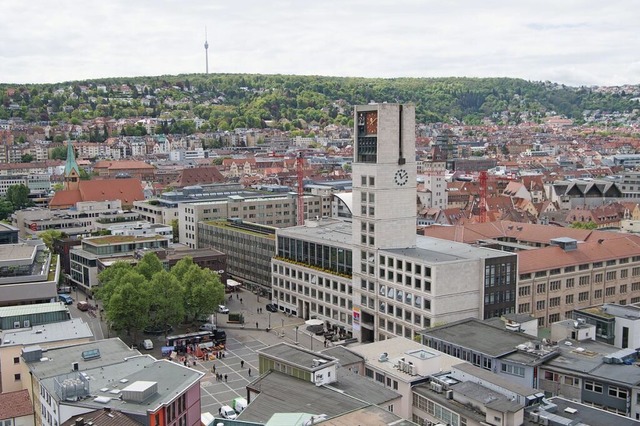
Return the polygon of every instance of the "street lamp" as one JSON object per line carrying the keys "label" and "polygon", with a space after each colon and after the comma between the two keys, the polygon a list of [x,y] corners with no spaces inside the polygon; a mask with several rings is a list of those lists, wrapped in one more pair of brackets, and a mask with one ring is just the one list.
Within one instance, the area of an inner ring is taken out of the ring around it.
{"label": "street lamp", "polygon": [[313,351],[313,332],[311,332],[310,335],[310,339],[311,343],[310,350]]}
{"label": "street lamp", "polygon": [[268,312],[268,327],[270,330],[271,326],[271,312]]}
{"label": "street lamp", "polygon": [[295,344],[298,344],[298,326],[295,326]]}
{"label": "street lamp", "polygon": [[281,327],[283,330],[284,333],[284,320],[282,317],[281,321],[282,325]]}

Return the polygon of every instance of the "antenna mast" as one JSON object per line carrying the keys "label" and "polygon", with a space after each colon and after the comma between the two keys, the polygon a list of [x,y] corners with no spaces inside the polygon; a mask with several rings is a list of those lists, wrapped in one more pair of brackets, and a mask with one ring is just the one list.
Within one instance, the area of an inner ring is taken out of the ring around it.
{"label": "antenna mast", "polygon": [[205,25],[205,41],[204,45],[205,51],[206,69],[206,74],[210,73],[209,72],[208,55],[208,48],[209,46],[207,36],[207,28]]}

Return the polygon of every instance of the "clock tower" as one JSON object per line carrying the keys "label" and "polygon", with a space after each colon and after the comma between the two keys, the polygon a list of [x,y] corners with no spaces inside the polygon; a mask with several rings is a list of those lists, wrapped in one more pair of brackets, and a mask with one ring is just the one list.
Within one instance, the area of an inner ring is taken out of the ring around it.
{"label": "clock tower", "polygon": [[415,107],[412,105],[386,104],[355,106],[355,117],[354,158],[352,166],[353,192],[353,209],[352,213],[354,245],[368,252],[380,249],[409,248],[416,246],[416,172],[415,149]]}

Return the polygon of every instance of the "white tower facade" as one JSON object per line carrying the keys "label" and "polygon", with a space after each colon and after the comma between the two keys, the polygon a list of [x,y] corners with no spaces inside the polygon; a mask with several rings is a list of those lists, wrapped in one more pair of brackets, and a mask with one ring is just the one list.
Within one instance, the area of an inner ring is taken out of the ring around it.
{"label": "white tower facade", "polygon": [[411,105],[389,104],[375,104],[355,107],[355,126],[354,159],[352,166],[353,192],[353,244],[365,251],[374,251],[380,249],[407,248],[416,246],[416,172],[415,149],[415,107]]}

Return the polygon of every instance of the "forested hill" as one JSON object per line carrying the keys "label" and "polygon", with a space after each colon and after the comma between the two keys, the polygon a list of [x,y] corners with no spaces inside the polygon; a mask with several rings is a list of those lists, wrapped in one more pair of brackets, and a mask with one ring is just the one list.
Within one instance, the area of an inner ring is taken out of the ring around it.
{"label": "forested hill", "polygon": [[98,117],[126,118],[147,116],[179,120],[198,118],[204,119],[212,130],[245,127],[263,127],[274,122],[283,127],[297,127],[301,120],[323,124],[347,124],[351,118],[352,105],[373,102],[411,102],[416,104],[417,122],[462,122],[475,125],[486,119],[502,124],[516,124],[523,121],[537,121],[551,113],[581,121],[585,110],[609,113],[629,113],[640,106],[638,100],[640,85],[617,88],[570,87],[547,82],[533,82],[509,78],[406,78],[384,79],[308,76],[230,74],[189,75],[102,79],[42,85],[0,85],[0,120],[18,116],[28,122],[49,121],[80,122]]}

